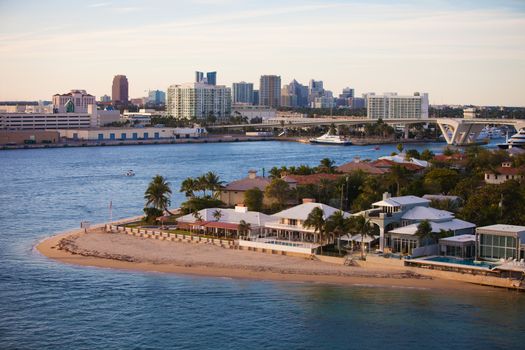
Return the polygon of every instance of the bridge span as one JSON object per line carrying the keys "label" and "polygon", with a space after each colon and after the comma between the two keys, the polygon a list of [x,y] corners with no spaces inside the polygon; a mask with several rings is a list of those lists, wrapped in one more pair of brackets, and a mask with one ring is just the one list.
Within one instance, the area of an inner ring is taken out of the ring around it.
{"label": "bridge span", "polygon": [[[503,125],[512,126],[518,130],[525,127],[525,119],[497,119],[475,118],[471,119],[457,118],[433,118],[423,119],[417,118],[413,119],[401,118],[395,119],[384,119],[383,122],[389,125],[400,125],[405,126],[405,135],[407,138],[409,125],[420,124],[426,124],[430,123],[437,124],[447,143],[451,145],[466,145],[471,143],[475,143],[479,134],[486,125]],[[377,119],[361,118],[310,118],[283,118],[283,121],[276,123],[244,124],[207,126],[211,129],[241,129],[247,127],[253,127],[257,129],[281,129],[302,127],[323,126],[327,126],[333,124],[336,126],[343,125],[359,125],[372,123],[376,123]]]}

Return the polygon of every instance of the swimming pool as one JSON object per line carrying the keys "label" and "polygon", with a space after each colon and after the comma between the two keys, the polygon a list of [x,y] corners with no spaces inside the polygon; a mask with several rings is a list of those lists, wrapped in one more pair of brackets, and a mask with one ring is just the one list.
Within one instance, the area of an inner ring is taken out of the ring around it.
{"label": "swimming pool", "polygon": [[497,265],[488,262],[482,261],[476,261],[469,259],[465,259],[450,257],[441,256],[437,257],[433,257],[424,259],[424,260],[429,261],[439,262],[446,263],[463,265],[479,267],[491,269],[495,267]]}

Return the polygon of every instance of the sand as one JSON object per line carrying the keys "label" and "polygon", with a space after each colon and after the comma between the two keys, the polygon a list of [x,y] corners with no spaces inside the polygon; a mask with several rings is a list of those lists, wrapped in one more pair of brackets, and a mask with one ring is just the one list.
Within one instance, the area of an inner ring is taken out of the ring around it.
{"label": "sand", "polygon": [[377,268],[366,268],[355,266],[346,266],[298,257],[274,255],[251,251],[228,249],[205,243],[188,243],[156,240],[117,233],[106,233],[99,227],[87,233],[76,231],[51,237],[39,243],[36,248],[41,253],[51,259],[66,263],[88,266],[121,269],[207,276],[267,280],[309,282],[348,285],[366,285],[431,289],[476,289],[487,288],[466,283],[435,278],[421,275],[410,268],[389,266]]}

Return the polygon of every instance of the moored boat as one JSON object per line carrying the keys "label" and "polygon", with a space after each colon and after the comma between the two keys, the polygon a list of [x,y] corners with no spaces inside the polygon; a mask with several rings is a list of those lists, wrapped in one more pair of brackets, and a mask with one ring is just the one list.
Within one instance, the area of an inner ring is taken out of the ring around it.
{"label": "moored boat", "polygon": [[352,143],[350,140],[342,136],[338,135],[333,135],[329,132],[317,138],[311,138],[308,142],[315,144],[337,145],[351,145]]}

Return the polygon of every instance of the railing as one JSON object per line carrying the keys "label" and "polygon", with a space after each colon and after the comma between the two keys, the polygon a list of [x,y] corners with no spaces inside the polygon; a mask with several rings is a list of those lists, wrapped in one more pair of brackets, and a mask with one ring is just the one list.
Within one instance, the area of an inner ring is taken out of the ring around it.
{"label": "railing", "polygon": [[157,230],[138,228],[132,228],[116,225],[106,224],[104,228],[107,233],[124,233],[138,237],[174,241],[179,241],[191,243],[205,243],[212,244],[223,247],[231,247],[235,246],[235,241],[231,240],[219,239],[199,236],[199,235],[175,233]]}

